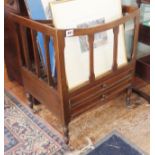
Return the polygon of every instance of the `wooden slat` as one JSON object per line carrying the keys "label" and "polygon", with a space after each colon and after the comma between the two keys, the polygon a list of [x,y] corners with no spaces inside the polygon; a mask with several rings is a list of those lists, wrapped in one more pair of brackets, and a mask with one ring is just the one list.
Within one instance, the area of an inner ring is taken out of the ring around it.
{"label": "wooden slat", "polygon": [[31,29],[31,33],[33,45],[34,58],[35,62],[36,73],[39,78],[41,74],[40,67],[40,62],[38,50],[36,40],[37,31],[36,33],[35,31]]}
{"label": "wooden slat", "polygon": [[18,61],[19,59],[20,66],[23,66],[24,62],[23,63],[22,59],[23,61],[21,51],[21,47],[19,43],[21,39],[20,38],[19,25],[17,24],[15,24],[16,35],[15,36],[16,42],[15,40],[16,46],[18,57]]}
{"label": "wooden slat", "polygon": [[25,64],[26,62],[26,67],[29,69],[31,69],[31,65],[29,52],[28,48],[29,50],[28,45],[26,33],[26,28],[20,25],[19,27],[21,36],[22,44],[24,54]]}
{"label": "wooden slat", "polygon": [[112,65],[113,71],[116,71],[118,67],[117,61],[118,53],[118,38],[119,26],[113,28],[114,38],[113,52],[113,67]]}
{"label": "wooden slat", "polygon": [[90,50],[89,57],[89,63],[90,67],[89,65],[90,69],[90,74],[89,81],[91,82],[95,80],[94,67],[94,34],[90,34],[92,35],[88,35],[89,47],[89,52]]}
{"label": "wooden slat", "polygon": [[[40,23],[36,21],[30,19],[26,17],[20,16],[16,14],[10,12],[9,15],[11,19],[15,22],[21,24],[19,25],[24,25],[26,27],[34,29],[38,32],[41,32],[47,35],[50,34],[53,36],[57,35],[56,34],[56,28],[49,26],[46,24]],[[52,24],[52,21],[51,22]]]}
{"label": "wooden slat", "polygon": [[51,37],[44,35],[44,45],[45,53],[46,61],[46,65],[47,75],[48,83],[50,86],[54,84],[52,76],[51,68],[50,61],[49,45],[50,38]]}

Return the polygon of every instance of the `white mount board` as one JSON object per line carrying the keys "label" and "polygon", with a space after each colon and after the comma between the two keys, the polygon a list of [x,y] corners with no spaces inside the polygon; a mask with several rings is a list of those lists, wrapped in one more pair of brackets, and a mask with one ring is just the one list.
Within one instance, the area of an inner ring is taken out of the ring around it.
{"label": "white mount board", "polygon": [[[114,20],[122,17],[122,13],[121,2],[120,0],[69,0],[71,1],[59,2],[55,2],[51,3],[51,7],[53,19],[54,24],[56,28],[67,29],[82,27],[88,27],[88,25],[93,26]],[[81,43],[87,41],[86,37],[65,37],[65,66],[68,85],[70,90],[80,85],[89,80],[89,51],[86,45]],[[95,39],[94,50],[94,66],[95,78],[111,70],[113,59],[113,30],[107,30],[109,31],[99,33],[99,34],[95,35]],[[124,35],[124,30],[122,25],[119,29],[118,44],[118,65],[120,66],[126,64],[127,62],[125,46]]]}

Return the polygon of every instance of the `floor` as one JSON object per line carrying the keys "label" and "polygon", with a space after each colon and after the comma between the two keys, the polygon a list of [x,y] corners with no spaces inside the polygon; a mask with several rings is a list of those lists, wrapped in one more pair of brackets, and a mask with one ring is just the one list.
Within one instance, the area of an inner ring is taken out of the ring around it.
{"label": "floor", "polygon": [[[122,93],[122,95],[98,108],[90,111],[82,115],[76,119],[71,122],[69,127],[70,131],[70,146],[75,149],[80,149],[84,147],[87,143],[86,138],[89,137],[92,141],[94,143],[98,142],[108,134],[114,130],[116,130],[126,138],[145,152],[149,154],[150,140],[150,117],[149,119],[150,113],[150,108],[149,104],[145,100],[138,96],[134,94],[132,96],[132,104],[133,104],[132,108],[127,108],[124,103],[125,99],[125,93]],[[5,68],[5,89],[16,96],[20,100],[21,100],[23,104],[29,104],[24,93],[24,88],[15,82],[11,82],[8,78],[7,73]],[[56,117],[53,116],[47,108],[42,105],[34,107],[39,111],[35,114],[38,115],[47,121],[51,125],[57,129],[58,131],[62,132],[62,127]],[[148,94],[150,86],[148,84],[144,89]]]}

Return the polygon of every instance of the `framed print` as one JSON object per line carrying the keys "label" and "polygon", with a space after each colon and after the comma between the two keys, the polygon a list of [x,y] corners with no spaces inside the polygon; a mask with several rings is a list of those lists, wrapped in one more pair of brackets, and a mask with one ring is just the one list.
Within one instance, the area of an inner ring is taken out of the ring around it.
{"label": "framed print", "polygon": [[[123,16],[122,15],[121,0],[90,0],[92,1],[86,0],[68,0],[70,1],[58,2],[52,2],[51,5],[52,14],[53,18],[53,22],[56,28],[64,29],[81,28],[85,28],[94,26],[106,23],[119,18]],[[65,63],[66,75],[69,89],[72,89],[84,83],[89,80],[89,53],[88,36],[81,36],[77,37],[65,37]],[[112,66],[113,58],[113,46],[114,42],[113,29],[95,34],[94,47],[94,70],[96,78],[111,70]],[[118,65],[121,66],[127,63],[125,44],[124,35],[124,30],[122,25],[119,29],[118,44]]]}

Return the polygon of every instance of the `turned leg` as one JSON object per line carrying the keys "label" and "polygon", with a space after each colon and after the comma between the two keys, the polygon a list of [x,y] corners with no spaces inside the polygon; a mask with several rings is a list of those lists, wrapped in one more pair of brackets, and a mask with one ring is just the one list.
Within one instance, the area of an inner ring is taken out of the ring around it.
{"label": "turned leg", "polygon": [[28,99],[29,103],[29,106],[32,110],[34,107],[35,99],[34,98],[31,94],[27,93],[26,95]]}
{"label": "turned leg", "polygon": [[66,125],[63,130],[64,130],[64,140],[67,145],[69,144],[69,130],[68,125]]}
{"label": "turned leg", "polygon": [[126,106],[129,107],[131,106],[131,100],[132,88],[130,86],[128,89],[127,87],[126,100]]}
{"label": "turned leg", "polygon": [[34,105],[40,105],[40,102],[34,98],[31,94],[27,93],[26,94],[27,98],[29,102],[29,106],[32,110],[34,107]]}

